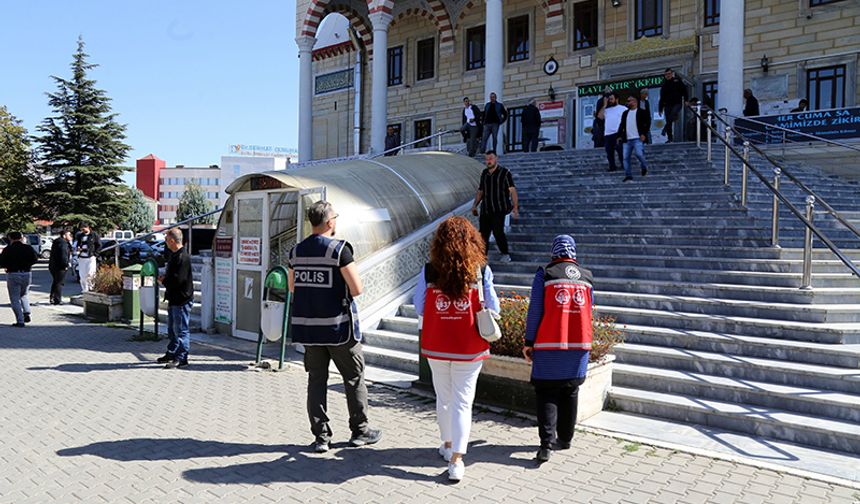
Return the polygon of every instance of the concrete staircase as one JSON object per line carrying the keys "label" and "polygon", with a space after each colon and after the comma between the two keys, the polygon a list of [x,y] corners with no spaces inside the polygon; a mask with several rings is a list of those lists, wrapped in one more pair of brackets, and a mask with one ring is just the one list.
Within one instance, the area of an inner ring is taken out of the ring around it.
{"label": "concrete staircase", "polygon": [[[567,232],[577,239],[580,263],[594,272],[598,313],[614,316],[627,333],[626,343],[618,347],[609,408],[631,414],[722,429],[839,452],[860,454],[860,284],[826,248],[814,251],[812,290],[801,290],[801,250],[802,228],[783,216],[783,248],[770,248],[770,198],[751,176],[749,209],[739,207],[740,165],[732,167],[732,187],[722,186],[722,161],[715,155],[712,165],[695,145],[679,144],[647,147],[646,154],[652,167],[648,175],[623,184],[619,173],[607,173],[603,151],[560,152],[505,156],[503,164],[513,171],[520,196],[522,216],[509,232],[513,263],[499,263],[490,255],[498,292],[527,294],[535,269],[546,261],[553,236]],[[417,373],[417,318],[413,307],[407,304],[381,322],[377,330],[366,331],[368,362]],[[803,167],[793,170],[838,209],[860,211],[860,191],[856,185],[821,176]],[[859,241],[820,219],[822,226],[853,259],[860,260]],[[783,184],[788,194],[801,205],[805,196]]]}
{"label": "concrete staircase", "polygon": [[[201,322],[201,301],[202,269],[203,265],[202,256],[192,256],[192,271],[194,283],[194,295],[189,324],[189,328],[192,333],[201,332],[202,323]],[[167,332],[168,305],[164,298],[163,287],[160,292],[161,298],[161,302],[159,306],[159,324],[163,324],[160,328],[160,332]],[[152,319],[147,318],[147,324],[150,324]]]}

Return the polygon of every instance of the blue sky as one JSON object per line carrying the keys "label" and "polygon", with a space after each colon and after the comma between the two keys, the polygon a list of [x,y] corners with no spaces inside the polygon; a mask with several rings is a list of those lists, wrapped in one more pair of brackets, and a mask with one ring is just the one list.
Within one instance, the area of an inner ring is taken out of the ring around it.
{"label": "blue sky", "polygon": [[25,123],[31,134],[49,111],[44,92],[55,90],[51,75],[67,77],[78,34],[84,37],[91,62],[101,65],[90,74],[112,99],[120,121],[128,125],[127,142],[133,149],[126,164],[133,165],[134,160],[153,152],[170,165],[205,166],[218,163],[231,143],[295,147],[297,143],[298,58],[295,43],[295,2],[287,0],[145,0],[0,0],[3,27],[0,33],[0,103]]}

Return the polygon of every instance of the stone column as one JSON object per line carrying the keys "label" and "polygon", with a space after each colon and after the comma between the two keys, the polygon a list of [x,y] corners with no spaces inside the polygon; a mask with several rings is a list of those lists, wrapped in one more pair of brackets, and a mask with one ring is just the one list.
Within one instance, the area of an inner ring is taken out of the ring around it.
{"label": "stone column", "polygon": [[744,78],[743,68],[744,64],[744,28],[745,4],[744,0],[733,0],[729,2],[721,2],[718,57],[718,82],[717,109],[726,108],[730,114],[741,116],[743,109],[743,100]]}
{"label": "stone column", "polygon": [[504,40],[504,27],[503,4],[502,0],[486,0],[485,57],[485,89],[484,102],[489,101],[490,92],[496,93],[498,101],[503,102],[503,70],[505,61]]}
{"label": "stone column", "polygon": [[312,51],[317,38],[308,35],[295,38],[299,49],[300,66],[299,71],[299,126],[298,137],[299,163],[313,160],[313,139],[312,135],[313,125],[313,94],[314,80],[312,62]]}
{"label": "stone column", "polygon": [[390,13],[380,12],[371,13],[369,17],[373,28],[373,40],[372,44],[373,50],[372,72],[371,107],[371,153],[380,153],[384,151],[387,122],[387,91],[388,85],[387,78],[388,72],[387,61],[388,29],[393,17]]}

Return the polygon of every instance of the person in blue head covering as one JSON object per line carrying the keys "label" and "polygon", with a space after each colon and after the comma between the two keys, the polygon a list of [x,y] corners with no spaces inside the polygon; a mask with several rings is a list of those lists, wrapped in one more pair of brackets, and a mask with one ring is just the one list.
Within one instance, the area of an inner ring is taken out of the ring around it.
{"label": "person in blue head covering", "polygon": [[591,271],[581,267],[577,261],[575,240],[570,235],[559,235],[553,240],[550,262],[537,270],[533,281],[527,318],[523,355],[532,365],[531,382],[535,388],[540,446],[536,457],[539,463],[549,461],[553,449],[566,449],[571,446],[577,414],[578,388],[585,381],[592,338],[593,289]]}

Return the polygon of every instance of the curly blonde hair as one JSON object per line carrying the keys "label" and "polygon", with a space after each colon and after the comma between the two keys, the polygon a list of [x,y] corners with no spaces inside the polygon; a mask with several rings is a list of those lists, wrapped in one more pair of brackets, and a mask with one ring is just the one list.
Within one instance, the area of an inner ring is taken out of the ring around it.
{"label": "curly blonde hair", "polygon": [[470,285],[477,281],[477,270],[487,263],[484,241],[476,228],[465,217],[455,216],[447,219],[440,224],[436,231],[430,247],[430,262],[437,275],[435,282],[436,287],[449,297],[456,298],[462,297],[468,293]]}

